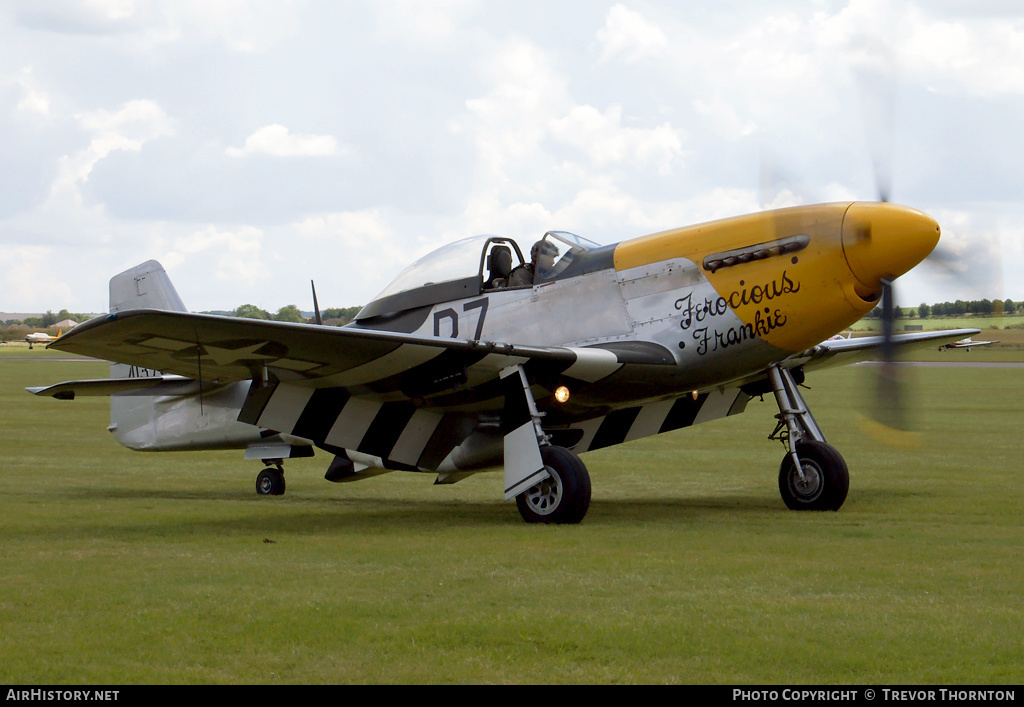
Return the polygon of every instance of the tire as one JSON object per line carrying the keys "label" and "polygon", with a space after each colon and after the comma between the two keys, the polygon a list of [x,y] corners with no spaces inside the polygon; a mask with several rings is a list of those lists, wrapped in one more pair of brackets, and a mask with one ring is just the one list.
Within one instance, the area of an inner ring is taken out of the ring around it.
{"label": "tire", "polygon": [[516,497],[517,506],[522,517],[527,523],[572,524],[581,522],[588,510],[591,498],[591,481],[586,467],[576,454],[562,447],[546,446],[541,448],[542,460],[551,477],[526,490]]}
{"label": "tire", "polygon": [[285,494],[285,481],[283,471],[275,468],[265,468],[258,476],[256,482],[256,490],[259,495],[274,495],[276,496]]}
{"label": "tire", "polygon": [[849,473],[845,461],[836,449],[824,443],[815,441],[798,443],[796,450],[801,462],[806,480],[802,485],[791,457],[788,453],[780,465],[779,480],[780,493],[787,507],[792,510],[837,511],[843,504],[849,491]]}

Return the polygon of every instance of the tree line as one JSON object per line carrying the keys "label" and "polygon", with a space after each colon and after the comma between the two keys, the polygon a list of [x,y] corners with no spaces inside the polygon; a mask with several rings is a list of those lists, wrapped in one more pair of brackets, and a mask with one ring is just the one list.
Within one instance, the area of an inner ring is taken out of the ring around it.
{"label": "tree line", "polygon": [[[277,314],[273,314],[252,304],[244,304],[226,314],[230,316],[275,321],[303,323],[312,322],[312,318],[305,317],[296,305],[287,305],[277,310]],[[328,308],[321,311],[321,319],[325,324],[341,326],[352,321],[361,308],[360,306],[344,308]]]}
{"label": "tree line", "polygon": [[[278,309],[275,314],[251,304],[244,304],[233,310],[214,312],[223,315],[272,321],[295,322],[312,322],[314,318],[306,317],[296,305],[287,305]],[[28,317],[17,320],[13,319],[0,322],[4,327],[27,327],[33,329],[48,329],[63,321],[68,320],[80,323],[95,315],[76,313],[72,313],[62,308],[57,314],[49,311],[38,317]],[[360,310],[361,306],[342,308],[329,308],[322,310],[321,317],[324,322],[339,326],[350,322]]]}
{"label": "tree line", "polygon": [[58,323],[69,319],[78,323],[85,321],[90,316],[77,313],[71,313],[65,309],[61,309],[58,313],[54,314],[51,310],[39,317],[27,317],[22,320],[6,320],[1,323],[5,326],[9,326],[23,325],[31,328],[40,329],[46,329],[54,326]]}
{"label": "tree line", "polygon": [[[932,304],[922,303],[916,308],[894,307],[894,314],[896,318],[909,318],[952,317],[964,315],[1007,315],[1024,314],[1024,302],[1015,302],[1011,299],[999,300],[982,299],[969,301],[961,300]],[[882,314],[881,304],[868,314],[866,318],[880,318]]]}

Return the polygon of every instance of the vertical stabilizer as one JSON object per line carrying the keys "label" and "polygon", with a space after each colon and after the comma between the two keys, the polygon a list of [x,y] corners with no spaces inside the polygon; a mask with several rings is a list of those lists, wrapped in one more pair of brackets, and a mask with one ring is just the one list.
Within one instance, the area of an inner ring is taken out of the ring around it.
{"label": "vertical stabilizer", "polygon": [[[111,277],[109,285],[109,304],[111,313],[120,312],[132,309],[155,309],[179,311],[188,311],[176,291],[162,265],[153,259]],[[111,396],[111,424],[109,428],[123,445],[136,449],[143,449],[154,445],[159,435],[158,424],[161,413],[156,410],[153,397],[137,397]],[[110,378],[156,377],[160,372],[126,364],[112,363],[110,369]]]}
{"label": "vertical stabilizer", "polygon": [[162,265],[155,260],[150,260],[112,277],[109,284],[111,313],[134,309],[155,309],[177,311],[188,311],[175,289]]}

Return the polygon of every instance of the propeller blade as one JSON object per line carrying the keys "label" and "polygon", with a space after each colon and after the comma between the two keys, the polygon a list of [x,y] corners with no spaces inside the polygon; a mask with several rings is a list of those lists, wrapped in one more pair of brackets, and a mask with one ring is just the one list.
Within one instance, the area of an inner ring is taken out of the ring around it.
{"label": "propeller blade", "polygon": [[895,358],[895,345],[893,339],[895,320],[894,287],[891,279],[881,279],[882,295],[881,299],[882,313],[882,330],[883,340],[882,353],[884,362],[893,362]]}
{"label": "propeller blade", "polygon": [[892,166],[895,142],[896,118],[899,90],[899,64],[896,52],[885,42],[876,38],[863,35],[856,38],[848,48],[852,74],[860,99],[862,120],[868,149],[871,157],[878,201],[889,202],[892,194]]}
{"label": "propeller blade", "polygon": [[917,436],[911,429],[907,416],[903,382],[897,362],[897,349],[894,338],[895,326],[895,294],[892,280],[884,279],[882,283],[881,320],[883,341],[880,351],[882,359],[873,366],[876,376],[875,384],[876,392],[870,416],[872,423],[866,430],[874,439],[887,446],[909,449],[918,446]]}
{"label": "propeller blade", "polygon": [[[956,250],[940,243],[923,263],[926,268],[939,275],[962,292],[951,299],[977,299],[982,297],[1001,298],[1004,290],[1002,266],[1002,249],[1000,244],[980,237],[972,248],[963,248]],[[970,292],[963,293],[962,288],[966,288]]]}
{"label": "propeller blade", "polygon": [[760,162],[758,192],[759,205],[762,210],[768,210],[806,204],[817,203],[821,201],[798,179],[780,166],[779,160],[766,151],[762,151]]}

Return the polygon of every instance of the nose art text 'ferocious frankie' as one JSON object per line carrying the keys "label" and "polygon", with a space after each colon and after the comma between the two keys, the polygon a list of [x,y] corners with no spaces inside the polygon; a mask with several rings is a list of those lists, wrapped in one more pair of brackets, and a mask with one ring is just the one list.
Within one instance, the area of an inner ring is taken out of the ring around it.
{"label": "nose art text 'ferocious frankie'", "polygon": [[[881,280],[900,276],[927,257],[939,240],[939,227],[933,219],[920,211],[887,203],[855,202],[806,206],[764,212],[666,231],[620,243],[615,252],[615,268],[621,270],[672,258],[684,258],[695,263],[733,312],[765,341],[784,351],[803,351],[860,319],[877,304],[882,289]],[[772,327],[758,326],[769,316]]]}

